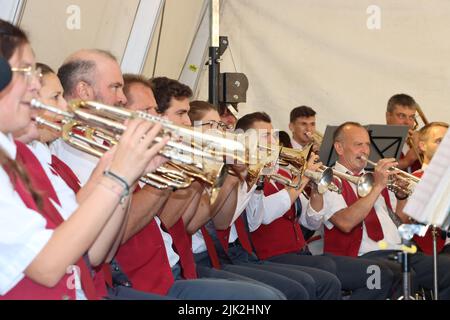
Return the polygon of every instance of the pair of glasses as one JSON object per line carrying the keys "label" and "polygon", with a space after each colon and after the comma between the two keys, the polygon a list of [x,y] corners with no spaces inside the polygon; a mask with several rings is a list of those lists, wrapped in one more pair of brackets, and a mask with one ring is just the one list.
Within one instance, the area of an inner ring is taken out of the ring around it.
{"label": "pair of glasses", "polygon": [[43,77],[41,76],[43,76],[41,68],[37,68],[34,66],[30,66],[25,68],[20,68],[12,67],[11,70],[13,72],[20,73],[24,75],[27,81],[27,83],[30,83],[34,77],[35,78],[39,80]]}
{"label": "pair of glasses", "polygon": [[406,114],[402,113],[395,113],[395,116],[398,118],[402,120],[406,120],[407,119],[412,121],[416,121],[416,115],[408,116]]}
{"label": "pair of glasses", "polygon": [[198,126],[204,126],[208,125],[213,129],[229,130],[233,129],[233,126],[227,124],[221,121],[209,120],[211,121],[209,121],[198,123],[197,127]]}

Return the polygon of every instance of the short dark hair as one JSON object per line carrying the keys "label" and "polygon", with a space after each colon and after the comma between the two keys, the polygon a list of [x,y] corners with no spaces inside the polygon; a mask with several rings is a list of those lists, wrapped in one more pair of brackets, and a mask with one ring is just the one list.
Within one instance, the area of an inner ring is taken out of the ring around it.
{"label": "short dark hair", "polygon": [[421,141],[425,141],[428,137],[430,130],[435,127],[443,127],[448,129],[449,128],[449,124],[444,122],[430,122],[419,130],[419,138]]}
{"label": "short dark hair", "polygon": [[290,114],[290,123],[292,123],[296,121],[296,119],[303,117],[312,117],[316,115],[316,113],[311,107],[305,106],[300,106],[293,109]]}
{"label": "short dark hair", "polygon": [[342,139],[342,135],[343,131],[346,126],[353,126],[366,129],[360,124],[361,123],[349,121],[340,125],[336,130],[333,135],[333,141],[336,142],[340,141]]}
{"label": "short dark hair", "polygon": [[53,74],[55,74],[55,71],[49,66],[47,64],[41,63],[37,62],[39,63],[36,63],[36,68],[40,68],[41,70],[42,75]]}
{"label": "short dark hair", "polygon": [[267,113],[263,112],[257,112],[249,114],[248,114],[239,119],[236,124],[236,130],[240,129],[244,131],[246,131],[252,127],[255,122],[262,122],[271,123],[271,119],[269,115]]}
{"label": "short dark hair", "polygon": [[153,92],[153,90],[149,80],[145,77],[141,75],[133,74],[125,74],[123,75],[124,83],[123,92],[127,99],[129,104],[133,103],[130,93],[130,89],[131,85],[136,84],[140,84],[148,88]]}
{"label": "short dark hair", "polygon": [[170,79],[166,77],[158,77],[150,80],[150,81],[157,104],[158,105],[157,112],[161,114],[166,112],[169,109],[172,98],[174,98],[178,100],[182,100],[184,98],[191,98],[193,94],[192,90],[188,86],[183,84],[176,80]]}
{"label": "short dark hair", "polygon": [[417,108],[417,104],[413,97],[410,96],[406,94],[396,94],[389,99],[387,106],[387,112],[392,113],[395,109],[397,105],[403,106],[408,108],[411,109],[415,109]]}
{"label": "short dark hair", "polygon": [[191,121],[193,123],[202,119],[206,113],[212,110],[218,111],[217,110],[217,109],[211,104],[205,101],[201,101],[198,100],[190,102],[190,110],[188,114]]}
{"label": "short dark hair", "polygon": [[292,145],[291,140],[289,134],[285,131],[279,131],[278,134],[279,141],[281,146],[283,147],[292,148]]}

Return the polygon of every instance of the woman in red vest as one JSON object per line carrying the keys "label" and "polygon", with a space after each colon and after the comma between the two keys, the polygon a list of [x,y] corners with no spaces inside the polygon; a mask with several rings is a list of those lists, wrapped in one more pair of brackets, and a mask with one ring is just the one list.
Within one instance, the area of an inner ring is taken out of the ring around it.
{"label": "woman in red vest", "polygon": [[[0,182],[0,218],[1,222],[0,243],[0,296],[4,299],[96,299],[97,295],[90,276],[89,265],[98,265],[109,252],[115,236],[111,230],[106,231],[107,235],[99,242],[98,237],[111,218],[118,219],[126,215],[122,205],[127,203],[130,186],[145,172],[152,169],[150,161],[163,146],[166,140],[149,148],[161,128],[139,121],[130,122],[128,128],[115,152],[110,155],[109,168],[104,175],[99,175],[97,182],[92,188],[89,195],[80,207],[70,217],[62,217],[53,205],[58,202],[58,197],[52,193],[53,189],[38,161],[26,146],[12,139],[12,133],[21,131],[29,125],[31,118],[29,103],[40,87],[39,78],[40,71],[35,69],[35,59],[32,49],[24,32],[10,23],[0,20],[0,55],[7,59],[13,72],[13,79],[0,95]],[[45,194],[39,194],[35,189],[44,186]],[[127,167],[128,163],[134,163],[133,168]]]}

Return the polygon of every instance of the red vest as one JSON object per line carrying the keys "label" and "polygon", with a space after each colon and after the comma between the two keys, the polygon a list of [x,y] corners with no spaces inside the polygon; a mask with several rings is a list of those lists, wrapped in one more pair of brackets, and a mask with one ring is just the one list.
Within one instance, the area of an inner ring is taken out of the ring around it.
{"label": "red vest", "polygon": [[[63,219],[51,203],[50,198],[57,203],[60,203],[55,191],[38,160],[26,145],[16,141],[17,149],[17,161],[21,163],[26,169],[31,181],[32,187],[41,193],[43,202],[43,210],[39,210],[31,195],[28,191],[23,182],[18,177],[14,177],[10,174],[11,181],[14,181],[14,187],[26,206],[30,209],[41,213],[47,222],[46,228],[52,230],[57,228],[63,221]],[[4,296],[0,297],[0,299],[13,300],[11,299],[40,300],[49,300],[76,299],[76,292],[70,275],[65,274],[54,287],[48,288],[36,283],[26,276],[10,291]],[[86,295],[90,299],[96,299],[96,293],[89,270],[82,257],[77,264],[81,271],[81,276],[82,286]]]}
{"label": "red vest", "polygon": [[192,238],[187,234],[184,223],[182,218],[180,218],[173,227],[167,230],[172,237],[174,246],[180,258],[180,262],[182,270],[182,275],[184,279],[196,279],[197,277],[196,266],[192,250]]}
{"label": "red vest", "polygon": [[[417,161],[413,162],[409,168],[410,170],[410,172],[414,172],[420,170],[422,165],[421,164],[419,160],[415,160]],[[403,159],[405,156],[406,155],[402,152],[400,156],[400,159]]]}
{"label": "red vest", "polygon": [[[414,236],[413,239],[417,245],[424,253],[428,255],[432,255],[433,253],[433,243],[432,228],[430,227],[427,232],[422,238],[417,235]],[[441,252],[445,245],[445,239],[443,239],[440,235],[441,231],[442,230],[438,228],[437,230],[438,234],[437,239],[437,253]],[[422,178],[424,172],[421,170],[413,173],[413,175],[419,178]]]}
{"label": "red vest", "polygon": [[124,244],[120,246],[116,258],[125,273],[131,281],[134,289],[151,293],[166,295],[174,283],[174,279],[170,265],[162,236],[156,221],[153,218],[150,223],[138,233],[131,238]]}
{"label": "red vest", "polygon": [[[354,227],[353,230],[348,233],[343,232],[336,227],[333,227],[330,231],[326,226],[324,229],[324,252],[341,256],[346,256],[357,257],[361,245],[363,233],[363,223],[361,223]],[[348,207],[355,203],[358,199],[349,182],[343,179],[342,180],[342,195],[344,198]],[[377,229],[382,228],[373,207],[364,221],[367,231],[372,228]],[[387,189],[383,189],[382,194],[388,208],[392,210],[392,208]],[[381,239],[374,239],[375,241],[382,240],[382,236]]]}
{"label": "red vest", "polygon": [[[262,225],[255,231],[250,234],[257,254],[260,259],[265,259],[282,254],[298,252],[304,248],[305,242],[302,231],[297,219],[295,204],[293,204],[285,214],[268,225]],[[264,196],[270,196],[284,189],[284,186],[278,183],[277,182],[275,187],[272,183],[265,183],[264,190]],[[284,170],[279,170],[278,173],[290,178],[289,174]]]}
{"label": "red vest", "polygon": [[[80,182],[75,173],[61,160],[56,156],[52,154],[52,161],[51,166],[53,173],[63,179],[68,186],[72,189],[75,194],[77,194],[81,188]],[[103,264],[93,269],[95,270],[94,283],[99,298],[105,297],[108,295],[105,283],[112,287],[112,277],[110,268],[108,264]]]}

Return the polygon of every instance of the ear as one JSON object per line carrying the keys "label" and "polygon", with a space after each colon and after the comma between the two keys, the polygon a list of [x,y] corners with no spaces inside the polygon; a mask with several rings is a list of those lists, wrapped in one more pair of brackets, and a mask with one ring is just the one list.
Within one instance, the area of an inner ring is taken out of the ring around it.
{"label": "ear", "polygon": [[419,150],[424,153],[426,150],[425,151],[426,147],[425,142],[421,141],[419,141],[418,146]]}
{"label": "ear", "polygon": [[76,95],[79,99],[86,100],[93,100],[94,98],[94,92],[92,87],[87,83],[83,81],[79,81],[81,82],[78,82],[75,88],[75,91]]}
{"label": "ear", "polygon": [[389,123],[389,120],[391,117],[392,116],[391,113],[387,112],[386,113],[385,115],[386,119],[386,123]]}
{"label": "ear", "polygon": [[334,143],[334,147],[335,149],[337,154],[340,156],[343,154],[343,147],[341,142],[336,142]]}
{"label": "ear", "polygon": [[291,132],[294,132],[294,128],[293,130],[294,127],[292,123],[289,123],[289,128]]}

